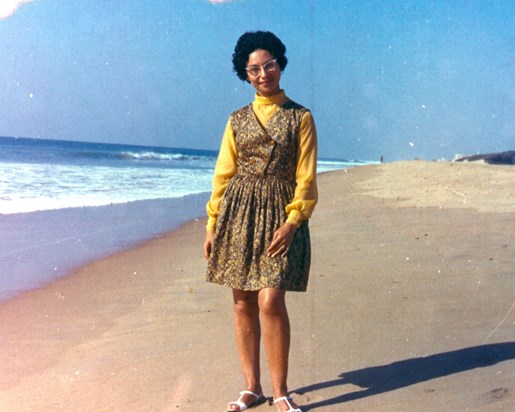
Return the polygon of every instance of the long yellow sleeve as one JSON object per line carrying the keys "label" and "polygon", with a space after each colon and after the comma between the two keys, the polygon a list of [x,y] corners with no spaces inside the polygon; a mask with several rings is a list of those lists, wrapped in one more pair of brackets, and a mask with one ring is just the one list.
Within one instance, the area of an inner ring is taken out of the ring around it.
{"label": "long yellow sleeve", "polygon": [[230,180],[237,173],[237,166],[236,162],[237,154],[232,128],[229,120],[225,129],[218,157],[215,167],[212,188],[213,186],[211,197],[206,207],[208,218],[206,229],[210,231],[214,231],[217,217],[219,210],[221,201],[226,188]]}
{"label": "long yellow sleeve", "polygon": [[296,180],[296,186],[294,198],[286,207],[286,211],[288,214],[287,222],[297,225],[310,218],[318,199],[318,193],[316,179],[317,155],[317,136],[316,129],[313,117],[310,112],[307,112],[302,119],[299,134],[299,143],[297,159]]}

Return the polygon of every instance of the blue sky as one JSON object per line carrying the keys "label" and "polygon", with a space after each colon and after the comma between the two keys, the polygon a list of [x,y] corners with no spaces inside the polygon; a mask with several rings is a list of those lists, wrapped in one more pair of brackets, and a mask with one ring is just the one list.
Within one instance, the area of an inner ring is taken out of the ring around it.
{"label": "blue sky", "polygon": [[0,0],[0,131],[0,135],[210,149],[217,149],[229,113],[252,100],[254,92],[251,86],[238,80],[232,71],[231,56],[237,38],[247,30],[271,30],[286,43],[289,64],[280,83],[290,97],[313,110],[318,130],[321,157],[376,160],[383,154],[386,160],[451,158],[457,153],[484,153],[515,149],[515,1],[437,0],[348,1],[344,0],[237,0],[216,3],[205,0],[142,1],[138,0],[25,0],[17,10],[1,11],[2,6],[15,0]]}

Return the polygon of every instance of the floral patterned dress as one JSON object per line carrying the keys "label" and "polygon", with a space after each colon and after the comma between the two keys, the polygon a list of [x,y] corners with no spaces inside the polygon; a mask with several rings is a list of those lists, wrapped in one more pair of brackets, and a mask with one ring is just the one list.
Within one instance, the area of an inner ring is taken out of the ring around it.
{"label": "floral patterned dress", "polygon": [[304,220],[295,233],[294,239],[286,256],[268,257],[266,251],[272,240],[274,232],[287,220],[286,207],[293,199],[296,185],[295,178],[298,148],[298,133],[302,118],[307,109],[289,100],[276,111],[266,125],[261,124],[253,111],[252,104],[244,107],[231,115],[231,122],[238,154],[237,161],[237,172],[231,179],[225,191],[220,205],[206,278],[210,282],[245,291],[255,291],[265,288],[275,288],[293,291],[305,291],[308,283],[311,253],[308,221]]}

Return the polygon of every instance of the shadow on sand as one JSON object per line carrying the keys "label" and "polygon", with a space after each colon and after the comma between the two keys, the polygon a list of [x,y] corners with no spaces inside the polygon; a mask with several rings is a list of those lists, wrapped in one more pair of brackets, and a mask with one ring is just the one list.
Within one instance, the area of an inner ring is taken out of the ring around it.
{"label": "shadow on sand", "polygon": [[371,367],[343,373],[336,379],[299,388],[292,392],[301,394],[326,388],[347,385],[355,385],[364,389],[354,392],[345,394],[321,401],[302,406],[303,411],[308,411],[318,407],[334,405],[383,393],[430,380],[478,368],[490,366],[500,362],[515,359],[515,341],[477,346],[448,352],[440,353],[424,357],[404,360],[385,365]]}

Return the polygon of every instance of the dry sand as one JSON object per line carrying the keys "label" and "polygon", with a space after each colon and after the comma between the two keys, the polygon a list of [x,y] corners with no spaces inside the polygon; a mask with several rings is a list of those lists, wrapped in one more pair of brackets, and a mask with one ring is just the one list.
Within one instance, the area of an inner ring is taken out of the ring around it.
{"label": "dry sand", "polygon": [[[293,334],[289,385],[303,411],[515,411],[515,167],[462,163],[412,161],[364,167],[324,174],[319,177],[320,202],[312,220],[313,261],[309,292],[288,295]],[[221,411],[243,386],[233,340],[230,290],[203,282],[205,264],[201,250],[205,222],[197,220],[166,236],[86,266],[48,287],[27,293],[0,306],[0,411]],[[265,395],[271,391],[268,376],[264,372]],[[255,411],[275,410],[266,403]]]}

